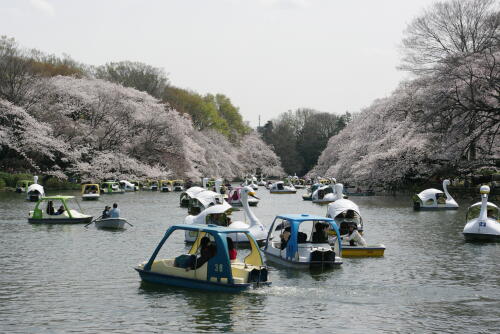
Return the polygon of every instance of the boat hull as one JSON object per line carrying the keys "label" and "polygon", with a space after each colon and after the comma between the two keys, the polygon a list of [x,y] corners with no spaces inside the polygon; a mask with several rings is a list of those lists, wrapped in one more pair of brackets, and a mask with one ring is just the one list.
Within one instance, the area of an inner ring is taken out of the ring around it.
{"label": "boat hull", "polygon": [[90,196],[88,195],[83,195],[82,198],[82,200],[90,201],[93,200],[97,200],[101,197],[98,195],[94,195]]}
{"label": "boat hull", "polygon": [[259,285],[270,285],[269,282],[257,284],[251,283],[230,284],[207,281],[208,280],[198,280],[162,274],[143,270],[139,268],[134,268],[139,274],[142,280],[148,282],[166,285],[186,288],[221,292],[238,293]]}
{"label": "boat hull", "polygon": [[342,263],[342,261],[321,261],[305,262],[293,261],[285,259],[279,256],[277,256],[269,252],[264,252],[265,256],[266,254],[266,259],[277,264],[291,268],[306,269],[313,267],[339,267]]}
{"label": "boat hull", "polygon": [[91,222],[93,217],[86,217],[84,218],[44,218],[40,219],[28,218],[28,223],[35,224],[87,224]]}
{"label": "boat hull", "polygon": [[464,237],[466,241],[475,242],[500,242],[500,235],[496,234],[475,233],[463,233]]}
{"label": "boat hull", "polygon": [[95,225],[97,228],[104,229],[125,229],[126,220],[125,219],[115,218],[109,218],[105,219],[102,219],[95,221]]}
{"label": "boat hull", "polygon": [[368,246],[364,247],[356,246],[352,246],[342,245],[342,257],[346,258],[369,257],[384,257],[385,247],[383,246]]}
{"label": "boat hull", "polygon": [[425,207],[421,206],[417,207],[414,206],[414,210],[417,211],[433,211],[450,210],[458,210],[458,207]]}

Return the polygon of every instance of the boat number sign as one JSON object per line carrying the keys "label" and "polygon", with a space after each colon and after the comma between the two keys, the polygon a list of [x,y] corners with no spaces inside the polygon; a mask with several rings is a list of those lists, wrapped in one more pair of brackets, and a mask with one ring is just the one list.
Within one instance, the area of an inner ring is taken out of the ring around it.
{"label": "boat number sign", "polygon": [[214,271],[220,273],[222,273],[224,268],[224,265],[222,264],[215,264],[214,267]]}

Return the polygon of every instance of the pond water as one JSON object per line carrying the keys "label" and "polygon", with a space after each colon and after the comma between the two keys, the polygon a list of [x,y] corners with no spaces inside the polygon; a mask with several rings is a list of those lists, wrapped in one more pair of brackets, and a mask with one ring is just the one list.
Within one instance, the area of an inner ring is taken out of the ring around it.
{"label": "pond water", "polygon": [[[500,244],[477,244],[465,243],[462,236],[466,209],[474,201],[457,199],[461,207],[458,211],[432,212],[413,212],[410,196],[392,197],[351,197],[359,205],[365,222],[365,237],[369,243],[384,243],[387,248],[384,258],[345,259],[342,268],[324,271],[292,270],[270,265],[271,286],[235,295],[162,287],[142,283],[133,266],[147,260],[168,227],[185,219],[187,209],[179,207],[179,193],[144,192],[119,195],[103,195],[98,202],[79,202],[85,212],[98,215],[106,204],[118,203],[122,213],[134,226],[122,232],[111,232],[81,225],[29,225],[26,217],[35,204],[24,201],[23,194],[0,193],[0,257],[3,269],[0,275],[0,331],[12,333],[105,332],[129,333],[146,332],[247,332],[280,333],[289,331],[305,333],[426,332],[454,333],[459,332],[478,333],[497,332],[500,327]],[[295,195],[275,195],[262,188],[257,192],[262,201],[253,211],[265,225],[269,226],[276,214],[297,213],[326,214],[326,207],[302,200],[300,191]],[[233,213],[233,220],[244,217],[242,211]],[[173,240],[182,247],[183,239]]]}

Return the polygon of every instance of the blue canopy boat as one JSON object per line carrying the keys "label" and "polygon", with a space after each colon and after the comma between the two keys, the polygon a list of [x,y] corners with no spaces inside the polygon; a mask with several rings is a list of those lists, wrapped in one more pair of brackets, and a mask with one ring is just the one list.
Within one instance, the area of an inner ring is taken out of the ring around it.
{"label": "blue canopy boat", "polygon": [[[261,253],[256,241],[246,228],[238,230],[219,226],[195,224],[190,225],[178,224],[169,228],[148,261],[141,264],[135,268],[142,280],[150,282],[174,286],[224,292],[238,292],[262,285],[269,285],[267,268],[264,264]],[[180,254],[176,258],[155,259],[167,240],[177,231],[183,234],[187,231],[197,233],[197,237],[187,254]],[[250,251],[242,252],[246,256],[240,260],[237,258],[230,261],[230,256],[228,235],[236,232],[249,238]],[[203,260],[203,252],[201,245],[209,238],[209,244],[204,246],[212,247],[214,253],[207,259]],[[201,252],[200,258],[196,255]]]}
{"label": "blue canopy boat", "polygon": [[340,233],[334,219],[306,214],[289,214],[276,216],[269,231],[264,252],[268,260],[283,265],[291,267],[308,268],[312,266],[329,267],[337,266],[342,264],[342,246],[339,241],[340,239]]}

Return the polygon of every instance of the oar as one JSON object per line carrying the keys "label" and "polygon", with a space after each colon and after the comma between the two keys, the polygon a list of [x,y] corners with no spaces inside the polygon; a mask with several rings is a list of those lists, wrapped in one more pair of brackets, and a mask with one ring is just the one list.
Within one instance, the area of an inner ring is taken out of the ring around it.
{"label": "oar", "polygon": [[130,224],[129,222],[125,220],[125,222],[129,225],[133,227],[135,225]]}
{"label": "oar", "polygon": [[89,223],[84,226],[85,227],[86,227],[91,224],[100,219],[98,218],[97,218],[93,220]]}

